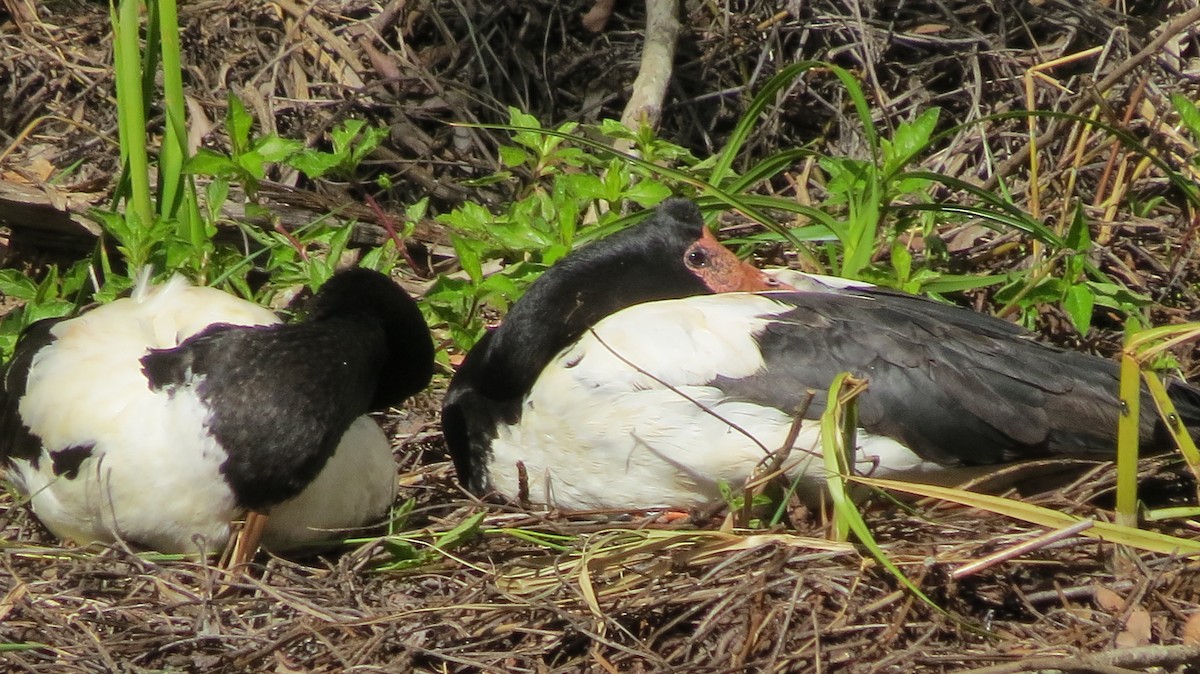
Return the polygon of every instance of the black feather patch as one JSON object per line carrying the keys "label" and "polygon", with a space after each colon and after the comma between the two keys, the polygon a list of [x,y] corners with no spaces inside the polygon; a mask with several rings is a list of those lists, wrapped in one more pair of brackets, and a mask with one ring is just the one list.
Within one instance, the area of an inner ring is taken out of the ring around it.
{"label": "black feather patch", "polygon": [[0,463],[6,463],[14,459],[26,460],[36,469],[39,465],[42,454],[42,442],[25,424],[20,416],[19,405],[26,392],[28,374],[36,354],[56,340],[50,330],[65,318],[39,320],[27,328],[22,335],[12,358],[0,376]]}
{"label": "black feather patch", "polygon": [[[867,431],[896,439],[927,459],[948,465],[983,465],[1056,454],[1114,453],[1118,409],[1116,364],[1107,360],[1036,343],[1020,328],[995,318],[897,293],[857,292],[774,294],[772,298],[792,308],[774,317],[756,337],[765,364],[762,371],[741,379],[721,378],[713,384],[731,397],[755,401],[790,413],[809,387],[819,392],[808,411],[809,418],[819,417],[826,405],[825,389],[837,374],[844,371],[866,379],[869,387],[859,398],[859,421]],[[1144,437],[1151,437],[1154,422],[1152,410],[1143,414]]]}
{"label": "black feather patch", "polygon": [[50,452],[53,473],[58,476],[71,480],[77,479],[81,463],[93,455],[94,445],[89,444],[69,447],[65,449]]}
{"label": "black feather patch", "polygon": [[[142,358],[142,371],[146,377],[149,389],[155,391],[167,391],[169,395],[182,386],[192,385],[194,375],[193,369],[195,353],[192,349],[170,349],[152,350],[150,354]],[[213,334],[227,326],[210,326],[204,332]]]}

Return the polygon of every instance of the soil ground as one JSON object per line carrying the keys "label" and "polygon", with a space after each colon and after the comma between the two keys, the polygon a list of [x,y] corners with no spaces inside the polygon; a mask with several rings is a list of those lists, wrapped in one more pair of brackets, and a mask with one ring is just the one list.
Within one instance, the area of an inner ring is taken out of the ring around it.
{"label": "soil ground", "polygon": [[[932,501],[903,506],[877,498],[865,508],[869,524],[888,554],[942,610],[919,601],[858,548],[829,541],[822,513],[795,511],[787,528],[732,534],[721,512],[665,523],[654,513],[561,514],[479,502],[458,490],[437,423],[440,389],[383,419],[394,434],[406,514],[391,537],[370,536],[333,554],[295,561],[265,556],[247,573],[232,574],[205,562],[59,546],[10,495],[0,496],[0,670],[33,672],[452,671],[522,672],[761,671],[840,672],[1200,671],[1200,564],[1074,537],[962,576],[954,569],[1044,532],[1038,527]],[[394,211],[427,195],[438,213],[466,200],[495,205],[512,196],[502,186],[476,187],[468,179],[495,170],[498,135],[446,125],[450,121],[504,122],[511,104],[550,124],[618,117],[638,67],[645,8],[621,2],[602,31],[586,30],[579,19],[591,6],[580,2],[240,2],[205,0],[180,7],[190,96],[195,116],[220,121],[230,89],[281,135],[319,143],[335,122],[352,116],[388,126],[392,136],[368,167],[397,177],[382,202]],[[806,59],[832,60],[860,76],[882,130],[937,104],[947,125],[1024,107],[1083,113],[1103,98],[1102,114],[1185,169],[1197,151],[1170,116],[1169,93],[1199,98],[1200,46],[1197,24],[1176,25],[1195,5],[1183,0],[1123,3],[827,0],[779,3],[686,2],[680,46],[660,133],[705,157],[721,147],[755,90],[783,65]],[[1182,322],[1197,314],[1196,214],[1163,178],[1108,144],[1042,126],[1042,192],[1030,203],[1027,121],[1015,118],[955,137],[927,165],[990,190],[1001,181],[1024,209],[1054,223],[1076,199],[1085,204],[1104,271],[1150,298],[1155,323]],[[118,171],[106,4],[7,0],[0,21],[0,128],[8,151],[0,156],[0,180],[34,189],[52,205],[104,203]],[[814,77],[787,93],[764,117],[749,145],[751,157],[816,142],[835,155],[866,156],[845,96],[831,80]],[[96,245],[84,227],[45,228],[44,221],[0,217],[0,262],[30,271],[85,256]],[[942,233],[958,271],[1020,269],[1032,255],[1017,237],[964,227]],[[1112,466],[1097,463],[1066,485],[1026,499],[1063,512],[1105,519],[1114,483]],[[272,196],[284,208],[345,211],[372,220],[354,189],[277,177]],[[1086,336],[1075,335],[1061,310],[1048,303],[1036,319],[1045,339],[1111,355],[1119,343],[1119,323],[1111,315]],[[1195,498],[1195,489],[1169,458],[1142,466],[1148,491]],[[420,223],[414,241],[436,257],[446,235],[433,221]],[[776,192],[803,197],[807,173],[799,166]],[[996,309],[987,292],[962,298],[982,310]],[[1044,73],[1028,100],[1024,82],[1031,69]],[[1192,350],[1176,353],[1186,375],[1195,370]],[[1164,529],[1195,539],[1194,522]],[[1098,53],[1041,67],[1098,45]]]}

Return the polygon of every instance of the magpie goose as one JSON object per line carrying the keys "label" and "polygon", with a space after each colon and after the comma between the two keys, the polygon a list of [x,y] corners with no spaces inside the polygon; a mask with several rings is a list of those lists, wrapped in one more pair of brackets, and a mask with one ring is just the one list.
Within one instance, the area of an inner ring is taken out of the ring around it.
{"label": "magpie goose", "polygon": [[[859,400],[858,468],[883,477],[949,483],[979,473],[971,467],[1072,453],[1114,457],[1119,402],[1117,365],[1108,360],[1039,343],[1021,328],[1000,319],[910,295],[815,278],[800,289],[767,279],[717,244],[691,202],[666,201],[647,221],[569,254],[534,283],[503,323],[469,351],[449,388],[443,408],[444,431],[460,480],[471,491],[521,497],[567,509],[697,507],[718,501],[721,482],[737,487],[751,477],[756,466],[785,442],[796,410],[811,388],[816,392],[784,469],[811,498],[822,482],[818,417],[826,408],[826,390],[836,374],[845,370],[869,381]],[[1200,427],[1200,390],[1176,381],[1169,389],[1187,426]],[[1171,443],[1145,392],[1140,419],[1143,443],[1162,450]]]}
{"label": "magpie goose", "polygon": [[416,303],[389,278],[372,270],[358,269],[336,273],[311,300],[305,320],[283,325],[269,310],[212,288],[194,287],[179,276],[160,286],[141,279],[130,296],[70,318],[35,322],[21,338],[0,386],[0,457],[17,492],[28,496],[34,513],[56,535],[79,543],[123,541],[163,552],[219,551],[229,538],[232,522],[247,511],[269,514],[261,540],[270,550],[285,551],[323,541],[351,529],[378,522],[392,502],[397,482],[388,438],[365,413],[395,405],[425,388],[432,375],[434,345]]}

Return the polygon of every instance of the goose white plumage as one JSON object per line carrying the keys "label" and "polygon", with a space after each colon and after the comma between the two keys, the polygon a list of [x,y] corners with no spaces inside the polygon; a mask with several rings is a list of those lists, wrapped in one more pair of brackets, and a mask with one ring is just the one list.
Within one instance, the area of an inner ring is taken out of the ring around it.
{"label": "goose white plumage", "polygon": [[[716,502],[722,481],[736,488],[786,439],[794,411],[810,389],[817,391],[784,469],[803,494],[815,495],[824,483],[817,418],[825,408],[826,390],[835,375],[846,370],[869,381],[859,400],[860,436],[855,458],[861,471],[901,479],[952,483],[994,464],[1066,453],[1113,457],[1119,400],[1117,365],[1104,359],[1037,343],[1021,328],[989,316],[911,296],[834,279],[801,277],[794,288],[739,262],[708,233],[694,204],[671,199],[645,222],[572,253],[547,272],[513,308],[505,322],[470,351],[448,389],[442,422],[460,480],[473,492],[518,496],[566,509],[692,507]],[[1183,420],[1193,431],[1200,426],[1200,390],[1176,381],[1168,387]],[[1141,418],[1143,443],[1152,449],[1170,447],[1169,437],[1146,397]]]}
{"label": "goose white plumage", "polygon": [[55,535],[81,543],[123,541],[160,551],[190,553],[220,550],[229,537],[231,522],[249,509],[270,513],[263,536],[263,545],[278,552],[300,548],[379,521],[395,498],[395,464],[387,437],[365,413],[398,403],[424,388],[432,375],[433,343],[414,301],[390,279],[371,270],[354,270],[338,273],[313,297],[307,319],[286,326],[269,310],[215,289],[193,286],[179,276],[158,287],[142,280],[131,295],[69,319],[38,322],[24,334],[4,374],[0,397],[0,455],[18,492],[28,496],[34,513]]}

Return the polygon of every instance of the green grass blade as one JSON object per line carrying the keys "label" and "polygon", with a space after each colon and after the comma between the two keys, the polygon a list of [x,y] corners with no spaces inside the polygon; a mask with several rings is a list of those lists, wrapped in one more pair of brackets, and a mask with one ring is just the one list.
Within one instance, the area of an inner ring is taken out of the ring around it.
{"label": "green grass blade", "polygon": [[36,642],[27,642],[13,643],[9,642],[7,643],[0,643],[0,653],[9,652],[18,652],[41,649],[51,649],[50,645]]}
{"label": "green grass blade", "polygon": [[1165,427],[1170,433],[1195,478],[1200,482],[1200,452],[1190,434],[1178,414],[1162,382],[1154,372],[1142,372],[1142,377],[1155,403]]}
{"label": "green grass blade", "polygon": [[920,289],[922,294],[937,294],[972,290],[999,284],[1010,279],[1003,275],[983,276],[955,275],[947,274],[921,284]]}
{"label": "green grass blade", "polygon": [[992,208],[955,204],[906,204],[893,207],[896,211],[934,211],[965,214],[985,220],[998,223],[1022,231],[1055,248],[1062,248],[1066,246],[1065,241],[1052,230],[1028,214],[994,194],[980,189],[978,187],[952,177],[926,171],[913,171],[901,174],[899,179],[922,179],[942,184],[953,189],[966,192]]}
{"label": "green grass blade", "polygon": [[[911,494],[919,497],[934,498],[986,511],[1038,525],[1057,529],[1071,526],[1084,518],[1017,500],[946,487],[884,479],[852,476],[851,481],[884,490]],[[1200,542],[1169,535],[1097,520],[1093,526],[1080,535],[1112,543],[1157,553],[1190,556],[1200,555]]]}
{"label": "green grass blade", "polygon": [[817,155],[813,151],[802,148],[796,148],[775,153],[759,161],[739,176],[725,185],[725,189],[732,193],[738,193],[749,189],[756,185],[766,181],[784,171],[791,168],[799,161]]}
{"label": "green grass blade", "polygon": [[853,399],[846,400],[850,374],[842,372],[835,377],[830,386],[828,396],[829,403],[820,420],[822,449],[828,489],[834,508],[836,535],[840,541],[847,532],[851,532],[878,563],[894,576],[902,586],[923,602],[939,613],[960,622],[957,618],[937,604],[912,582],[881,548],[875,540],[861,513],[851,498],[847,486],[846,478],[849,474],[847,453],[853,451],[853,446],[843,446],[842,442],[854,432],[845,428],[842,422],[853,423],[856,413],[845,411],[855,405]]}
{"label": "green grass blade", "polygon": [[[1128,338],[1126,348],[1137,352],[1137,357],[1140,361],[1144,362],[1154,357],[1165,350],[1173,347],[1178,344],[1200,337],[1200,323],[1188,323],[1164,326],[1142,330]],[[1162,341],[1158,344],[1151,344]]]}
{"label": "green grass blade", "polygon": [[750,102],[719,154],[709,175],[709,179],[714,186],[721,186],[732,170],[733,163],[745,144],[764,109],[775,101],[776,95],[783,88],[791,85],[798,77],[812,68],[825,65],[816,61],[804,61],[789,65],[768,80]]}
{"label": "green grass blade", "polygon": [[183,167],[187,157],[187,113],[183,87],[177,7],[175,0],[158,0],[159,33],[161,42],[161,62],[163,78],[163,101],[165,116],[165,126],[158,166],[159,194],[159,213],[168,220],[174,218],[182,203],[182,188],[184,181]]}
{"label": "green grass blade", "polygon": [[1125,526],[1135,527],[1137,522],[1137,466],[1139,451],[1140,402],[1140,371],[1138,363],[1134,357],[1128,353],[1123,353],[1120,364],[1120,382],[1119,387],[1121,408],[1118,423],[1116,516],[1117,522]]}
{"label": "green grass blade", "polygon": [[849,216],[845,235],[842,241],[843,253],[840,274],[843,278],[858,279],[870,263],[875,251],[875,245],[878,235],[882,194],[882,189],[878,180],[878,171],[873,167],[868,170],[868,188],[863,192],[851,198],[849,204]]}
{"label": "green grass blade", "polygon": [[[139,8],[141,3],[137,0],[120,0],[113,23],[114,33],[114,60],[120,139],[126,175],[129,181],[129,205],[140,221],[139,225],[148,227],[155,220],[149,184],[149,165],[146,147],[146,119],[142,81],[139,35]],[[133,266],[144,264],[146,260],[129,260]]]}

